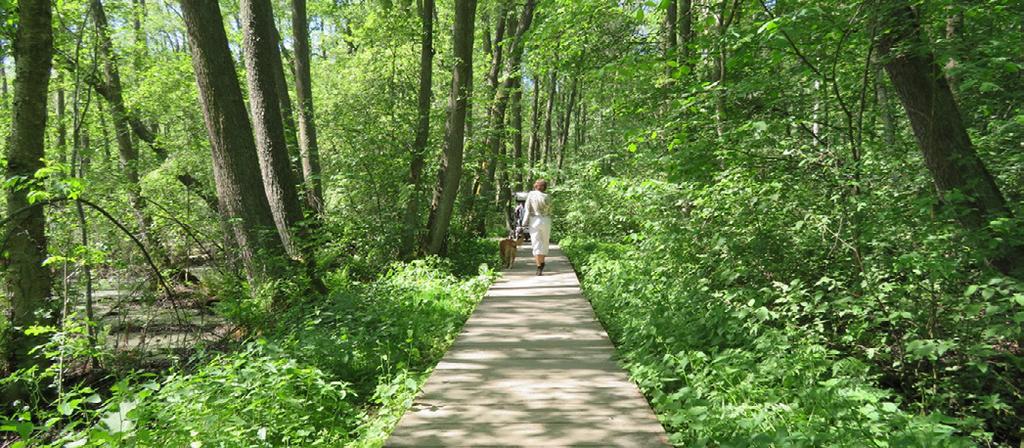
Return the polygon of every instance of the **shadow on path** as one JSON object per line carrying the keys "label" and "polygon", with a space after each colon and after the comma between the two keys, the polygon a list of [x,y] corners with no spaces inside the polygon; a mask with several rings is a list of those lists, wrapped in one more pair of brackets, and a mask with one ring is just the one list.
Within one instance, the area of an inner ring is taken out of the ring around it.
{"label": "shadow on path", "polygon": [[614,348],[581,292],[577,278],[561,250],[553,245],[544,276],[537,276],[528,247],[521,247],[516,264],[490,289],[391,436],[386,446],[595,446],[658,447],[667,446],[666,434],[638,389],[614,360]]}

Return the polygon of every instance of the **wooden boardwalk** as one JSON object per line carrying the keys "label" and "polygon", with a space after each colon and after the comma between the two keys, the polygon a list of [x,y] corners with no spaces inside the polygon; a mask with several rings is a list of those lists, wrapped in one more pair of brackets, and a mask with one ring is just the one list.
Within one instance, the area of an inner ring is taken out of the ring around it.
{"label": "wooden boardwalk", "polygon": [[386,446],[592,446],[667,447],[667,436],[643,396],[614,360],[614,348],[580,290],[578,280],[562,251],[553,245],[544,276],[537,277],[528,246],[520,248],[516,264],[489,291],[429,380],[390,438]]}

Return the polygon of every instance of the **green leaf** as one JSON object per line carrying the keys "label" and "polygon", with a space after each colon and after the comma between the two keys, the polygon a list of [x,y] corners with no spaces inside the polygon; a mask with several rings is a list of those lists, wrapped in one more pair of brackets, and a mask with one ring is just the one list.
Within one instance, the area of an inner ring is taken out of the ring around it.
{"label": "green leaf", "polygon": [[27,196],[27,200],[30,205],[39,202],[48,200],[52,196],[48,192],[39,190],[35,190],[30,192]]}
{"label": "green leaf", "polygon": [[771,20],[766,22],[758,29],[757,33],[762,34],[766,33],[771,34],[775,32],[779,27],[779,26],[776,20]]}
{"label": "green leaf", "polygon": [[138,405],[134,402],[130,401],[120,402],[118,411],[107,413],[101,420],[104,426],[112,433],[119,433],[132,431],[135,426],[133,420],[129,418],[128,414]]}
{"label": "green leaf", "polygon": [[982,93],[990,93],[1002,91],[1003,89],[999,86],[991,82],[984,82],[980,84],[979,89]]}
{"label": "green leaf", "polygon": [[36,336],[45,334],[54,333],[57,331],[57,328],[53,326],[43,326],[34,325],[25,329],[24,334],[28,336]]}

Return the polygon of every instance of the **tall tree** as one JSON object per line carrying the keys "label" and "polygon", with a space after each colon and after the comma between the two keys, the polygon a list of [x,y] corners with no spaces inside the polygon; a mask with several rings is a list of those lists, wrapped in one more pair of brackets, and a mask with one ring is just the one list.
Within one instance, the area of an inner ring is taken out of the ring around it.
{"label": "tall tree", "polygon": [[274,66],[275,84],[281,112],[289,158],[294,171],[298,177],[298,181],[305,185],[305,180],[303,176],[301,161],[301,156],[298,145],[297,127],[294,117],[294,112],[284,67],[284,60],[288,58],[287,50],[275,25],[275,41],[281,55]]}
{"label": "tall tree", "polygon": [[149,243],[153,243],[149,232],[150,220],[147,215],[140,189],[139,162],[139,151],[132,141],[128,114],[125,106],[117,59],[114,53],[106,13],[101,0],[92,0],[91,7],[99,40],[98,50],[103,62],[103,77],[110,103],[110,109],[122,168],[125,176],[128,199],[140,234]]}
{"label": "tall tree", "polygon": [[725,133],[724,124],[726,119],[727,105],[726,87],[728,71],[728,46],[726,42],[729,28],[739,15],[742,4],[741,0],[720,0],[717,10],[714,14],[716,38],[714,64],[711,78],[712,82],[717,83],[717,87],[715,95],[716,130],[720,138]]}
{"label": "tall tree", "polygon": [[506,178],[507,188],[512,189],[521,189],[526,188],[522,185],[524,173],[523,134],[523,111],[522,102],[523,98],[522,85],[522,73],[514,77],[513,82],[511,103],[510,134],[512,146],[512,166]]}
{"label": "tall tree", "polygon": [[528,178],[533,176],[537,164],[540,157],[540,148],[541,144],[539,131],[540,127],[540,116],[539,118],[540,103],[541,77],[533,77],[531,117],[530,121],[531,125],[531,133],[528,148],[528,162],[529,168],[528,173],[524,173],[524,177],[522,181],[524,186],[528,183]]}
{"label": "tall tree", "polygon": [[896,142],[896,125],[893,110],[889,96],[889,89],[886,85],[884,75],[884,68],[881,63],[877,63],[877,57],[875,57],[876,61],[873,61],[875,66],[875,97],[877,105],[876,109],[882,125],[883,131],[883,141],[887,147],[892,147]]}
{"label": "tall tree", "polygon": [[566,101],[564,114],[559,128],[560,132],[558,140],[557,168],[559,172],[562,170],[564,160],[566,155],[568,140],[570,133],[572,113],[576,105],[578,90],[578,78],[573,78],[570,87],[569,95]]}
{"label": "tall tree", "polygon": [[[496,85],[493,101],[489,110],[490,129],[486,139],[486,145],[489,151],[489,158],[480,196],[480,210],[475,214],[477,235],[483,235],[485,228],[487,210],[491,210],[494,199],[494,193],[495,175],[501,148],[504,142],[505,133],[505,119],[508,103],[517,78],[521,77],[521,69],[523,49],[523,39],[532,22],[535,6],[535,0],[527,0],[524,6],[520,16],[517,20],[510,20],[515,26],[510,48],[507,71],[500,85]],[[497,74],[493,68],[490,76],[494,76],[494,82],[497,83]],[[500,57],[495,57],[496,63],[500,65]]]}
{"label": "tall tree", "polygon": [[134,63],[136,68],[141,68],[144,61],[148,54],[148,44],[145,31],[142,26],[147,16],[147,9],[145,0],[132,0],[132,26],[134,33],[135,49],[134,53],[135,57]]}
{"label": "tall tree", "polygon": [[431,207],[425,251],[430,254],[441,254],[446,250],[449,227],[455,200],[457,196],[463,168],[463,153],[467,107],[471,99],[472,91],[471,87],[474,25],[477,2],[473,0],[455,0],[455,20],[453,34],[453,50],[455,61],[446,124],[446,140]]}
{"label": "tall tree", "polygon": [[[666,60],[672,60],[676,57],[678,37],[677,30],[678,19],[677,16],[677,0],[669,0],[666,9],[666,13],[663,25],[663,53]],[[668,72],[671,73],[670,67]]]}
{"label": "tall tree", "polygon": [[62,80],[62,75],[59,71],[57,75],[56,108],[55,106],[56,117],[57,137],[55,142],[57,147],[58,158],[62,163],[66,161],[67,129],[65,120],[66,110],[65,91]]}
{"label": "tall tree", "polygon": [[46,218],[41,204],[32,205],[29,198],[32,188],[30,180],[43,165],[47,112],[47,95],[53,52],[52,13],[50,0],[20,0],[17,7],[18,23],[14,45],[15,67],[13,112],[5,178],[21,180],[6,187],[7,213],[8,220],[5,237],[7,253],[5,283],[10,308],[7,318],[10,334],[6,335],[8,365],[11,369],[25,367],[43,362],[28,352],[42,341],[40,336],[27,336],[22,331],[33,325],[45,325],[55,322],[57,310],[51,298],[51,275],[49,269],[42,265],[47,256]]}
{"label": "tall tree", "polygon": [[418,6],[422,25],[421,31],[420,66],[417,111],[417,123],[413,145],[411,151],[410,171],[407,183],[410,188],[409,196],[406,202],[402,240],[399,254],[404,258],[410,257],[415,249],[420,220],[420,200],[422,185],[422,175],[425,162],[425,155],[429,137],[433,63],[433,19],[435,4],[434,0],[422,0]]}
{"label": "tall tree", "polygon": [[194,69],[212,153],[214,175],[220,210],[225,214],[238,245],[240,257],[249,275],[250,280],[261,280],[271,273],[275,263],[279,263],[286,255],[280,239],[273,230],[275,223],[260,177],[253,174],[260,172],[255,142],[231,55],[220,9],[217,3],[204,0],[181,0],[182,11],[187,31]]}
{"label": "tall tree", "polygon": [[576,114],[576,124],[575,128],[576,136],[576,146],[578,149],[584,146],[586,139],[586,135],[588,115],[588,111],[582,87],[580,89],[579,96],[577,100],[578,110]]}
{"label": "tall tree", "polygon": [[[881,0],[881,8],[876,8],[879,22],[884,30],[877,42],[877,48],[886,70],[905,109],[926,166],[931,173],[935,186],[943,200],[957,208],[957,217],[964,227],[988,235],[991,220],[1012,215],[994,179],[976,153],[963,121],[952,91],[923,33],[918,15],[909,2],[902,0]],[[1024,269],[1024,247],[1012,244],[1002,244],[993,258],[993,265],[1004,273],[1021,276]]]}
{"label": "tall tree", "polygon": [[552,70],[550,76],[547,95],[547,103],[545,111],[544,126],[544,146],[542,159],[542,163],[545,165],[549,162],[551,155],[552,121],[556,96],[557,91],[556,87],[558,82],[557,71]]}
{"label": "tall tree", "polygon": [[[159,163],[165,162],[169,156],[168,149],[161,145],[157,138],[157,134],[147,126],[137,114],[125,108],[122,98],[120,109],[125,112],[125,117],[132,132],[138,140],[145,142],[153,152]],[[114,95],[114,91],[106,81],[95,76],[90,72],[81,70],[73,60],[66,59],[62,61],[82,76],[82,80],[89,85],[108,103],[112,105],[117,103],[121,97]],[[189,191],[197,195],[212,210],[218,210],[217,203],[215,198],[206,193],[206,189],[202,187],[200,181],[188,173],[183,173],[176,176],[180,183]],[[102,102],[96,104],[99,111],[100,127],[103,133],[103,144],[104,160],[109,161],[108,131]]]}
{"label": "tall tree", "polygon": [[292,21],[296,99],[298,106],[298,125],[300,154],[307,201],[315,215],[323,214],[323,193],[320,160],[315,122],[311,82],[309,30],[307,15],[306,0],[292,0]]}
{"label": "tall tree", "polygon": [[281,59],[278,48],[272,8],[270,0],[242,0],[240,4],[243,44],[243,54],[247,72],[249,102],[255,135],[257,152],[264,188],[282,243],[291,254],[298,255],[299,251],[293,240],[294,227],[302,220],[302,212],[297,194],[295,177],[291,170],[278,94]]}
{"label": "tall tree", "polygon": [[683,64],[688,63],[690,56],[690,47],[693,35],[693,0],[679,0],[679,5],[677,13],[679,21],[678,26],[678,34],[677,45],[682,48],[678,52],[678,57]]}
{"label": "tall tree", "polygon": [[486,77],[490,101],[485,141],[486,154],[480,158],[479,165],[476,171],[473,188],[468,196],[466,202],[470,217],[468,221],[475,228],[475,232],[479,235],[484,234],[485,218],[488,202],[494,198],[489,197],[496,159],[496,148],[492,148],[493,135],[498,132],[503,123],[495,124],[495,106],[498,101],[499,79],[505,52],[506,10],[503,2],[497,2],[496,7],[497,17],[493,44],[488,37],[489,32],[485,32],[484,45],[491,55],[491,65]]}

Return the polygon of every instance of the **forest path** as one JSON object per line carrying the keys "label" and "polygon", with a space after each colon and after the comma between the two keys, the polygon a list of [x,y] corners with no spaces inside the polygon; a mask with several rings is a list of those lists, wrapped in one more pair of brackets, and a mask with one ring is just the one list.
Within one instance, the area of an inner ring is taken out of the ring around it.
{"label": "forest path", "polygon": [[666,434],[643,396],[614,360],[615,349],[580,289],[579,280],[559,247],[553,245],[544,275],[537,277],[528,245],[521,246],[515,266],[492,286],[393,433],[386,446],[607,446],[640,447],[668,446]]}

